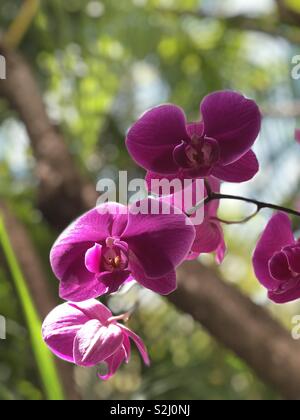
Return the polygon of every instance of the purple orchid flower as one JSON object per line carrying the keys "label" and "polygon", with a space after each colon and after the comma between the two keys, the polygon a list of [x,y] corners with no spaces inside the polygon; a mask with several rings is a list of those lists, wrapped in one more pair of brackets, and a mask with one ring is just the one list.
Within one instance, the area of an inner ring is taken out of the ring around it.
{"label": "purple orchid flower", "polygon": [[105,380],[109,379],[117,370],[124,361],[128,363],[130,359],[131,350],[130,339],[134,341],[146,365],[150,364],[148,353],[142,340],[133,332],[123,325],[117,322],[122,319],[126,319],[126,313],[124,316],[114,317],[108,308],[96,300],[89,300],[77,304],[68,302],[57,307],[48,315],[43,324],[42,331],[42,335],[44,340],[50,349],[55,355],[64,360],[75,364],[79,366],[90,367],[96,366],[102,363],[106,363],[108,370],[107,374],[99,377]]}
{"label": "purple orchid flower", "polygon": [[261,114],[256,103],[235,92],[229,91],[222,91],[211,94],[204,98],[200,106],[202,121],[189,124],[182,109],[174,105],[168,104],[155,107],[144,114],[129,130],[126,141],[129,152],[135,161],[146,170],[162,175],[171,175],[175,178],[201,178],[212,175],[221,180],[232,182],[243,182],[253,178],[259,168],[257,159],[251,148],[259,133],[261,125]]}
{"label": "purple orchid flower", "polygon": [[300,242],[294,239],[291,222],[288,216],[283,213],[276,213],[269,222],[256,247],[253,258],[253,263],[256,276],[262,285],[267,288],[269,298],[276,303],[286,303],[300,298]]}
{"label": "purple orchid flower", "polygon": [[76,302],[98,297],[106,293],[116,292],[124,283],[133,279],[152,291],[165,295],[170,293],[176,289],[176,275],[175,270],[185,258],[189,252],[195,237],[195,229],[185,214],[176,212],[174,208],[166,203],[158,214],[151,214],[151,208],[157,209],[157,200],[148,199],[138,203],[143,208],[148,209],[147,214],[132,212],[122,205],[111,203],[104,204],[90,211],[82,216],[63,232],[54,245],[51,251],[50,258],[52,269],[56,276],[60,281],[60,297],[67,300]]}

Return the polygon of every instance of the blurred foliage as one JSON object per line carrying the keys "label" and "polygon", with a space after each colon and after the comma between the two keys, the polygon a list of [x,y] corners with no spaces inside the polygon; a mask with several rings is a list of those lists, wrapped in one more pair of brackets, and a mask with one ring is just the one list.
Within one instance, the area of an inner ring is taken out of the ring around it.
{"label": "blurred foliage", "polygon": [[[226,88],[241,90],[244,94],[254,97],[266,109],[293,100],[300,91],[299,84],[290,78],[290,61],[297,48],[284,40],[266,35],[228,28],[223,21],[213,18],[200,18],[184,12],[196,11],[201,7],[214,13],[222,9],[228,14],[235,14],[233,3],[238,5],[237,13],[247,2],[224,0],[121,0],[42,0],[39,11],[19,48],[32,66],[42,90],[49,114],[64,134],[81,170],[95,181],[101,177],[117,177],[119,170],[128,170],[130,178],[143,174],[130,159],[124,145],[124,133],[137,116],[146,109],[161,102],[170,101],[182,106],[191,120],[197,119],[200,99],[211,91]],[[144,292],[134,291],[119,301],[110,303],[118,309],[139,301],[139,309],[130,321],[149,346],[153,363],[151,369],[145,370],[137,357],[108,383],[98,382],[95,370],[76,369],[76,382],[84,398],[112,399],[125,398],[184,399],[257,399],[278,398],[273,392],[258,381],[252,372],[236,357],[221,347],[187,316],[179,314],[163,300]],[[35,190],[34,163],[25,129],[13,111],[1,99],[0,104],[0,194],[10,202],[16,213],[28,227],[44,261],[55,292],[57,286],[49,269],[48,254],[56,233],[51,230],[35,207]],[[8,318],[8,339],[0,342],[0,399],[45,399],[31,350],[29,334],[19,302],[5,263],[0,266],[0,313]],[[266,120],[257,150],[262,166],[261,175],[245,186],[229,187],[236,191],[292,204],[298,197],[300,172],[296,147],[292,139],[296,118],[281,118],[270,114]],[[290,328],[290,317],[300,311],[298,303],[279,308],[267,303],[264,290],[258,286],[251,269],[251,251],[268,213],[264,213],[247,225],[225,229],[230,252],[220,270],[225,279],[240,286],[260,304],[268,305],[277,317]],[[18,13],[22,0],[1,0],[0,29],[5,32]],[[227,202],[222,208],[222,215],[231,219],[242,217],[249,209]],[[264,3],[268,9],[269,1],[251,1],[254,12]],[[298,1],[288,0],[289,5],[299,10]],[[203,256],[204,264],[212,264],[212,257]]]}

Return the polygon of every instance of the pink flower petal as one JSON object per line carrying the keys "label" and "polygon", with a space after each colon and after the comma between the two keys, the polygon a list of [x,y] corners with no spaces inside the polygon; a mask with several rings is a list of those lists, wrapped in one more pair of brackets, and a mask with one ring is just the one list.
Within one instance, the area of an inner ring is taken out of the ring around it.
{"label": "pink flower petal", "polygon": [[110,379],[116,372],[124,361],[126,356],[125,357],[125,353],[124,348],[121,348],[118,350],[112,355],[105,360],[105,362],[108,368],[108,373],[105,375],[98,375],[100,379],[105,380],[105,381]]}
{"label": "pink flower petal", "polygon": [[192,251],[199,254],[202,253],[210,253],[216,251],[223,238],[221,229],[217,224],[208,220],[196,227],[196,238],[192,247]]}
{"label": "pink flower petal", "polygon": [[60,283],[59,290],[59,294],[61,298],[68,301],[79,302],[98,297],[105,293],[106,288],[103,284],[99,282],[97,275],[91,273],[86,269],[84,261],[84,254],[75,260],[65,273],[64,278]]}
{"label": "pink flower petal", "polygon": [[109,294],[117,292],[121,286],[127,282],[130,278],[131,274],[129,270],[116,270],[112,272],[105,272],[101,273],[98,277],[98,282],[102,284],[105,291],[103,294],[109,293]]}
{"label": "pink flower petal", "polygon": [[108,319],[112,317],[112,312],[103,304],[95,299],[91,299],[89,300],[83,301],[79,303],[69,302],[69,306],[79,310],[80,311],[90,319],[97,319],[103,324],[105,324],[108,320]]}
{"label": "pink flower petal", "polygon": [[278,304],[282,304],[291,302],[300,298],[300,283],[299,281],[298,287],[291,288],[284,292],[277,293],[269,290],[268,295],[269,299]]}
{"label": "pink flower petal", "polygon": [[204,126],[203,122],[195,122],[193,123],[188,123],[187,125],[187,129],[188,135],[189,135],[191,139],[193,136],[202,137],[204,133]]}
{"label": "pink flower petal", "polygon": [[50,260],[53,272],[59,280],[68,281],[69,278],[73,277],[77,278],[77,273],[76,262],[80,263],[81,271],[79,281],[82,283],[91,279],[91,275],[81,262],[84,261],[86,251],[97,243],[104,242],[108,236],[120,236],[127,225],[128,215],[122,213],[127,212],[126,207],[119,204],[111,203],[107,203],[86,213],[80,217],[65,230],[59,237],[53,246],[50,255]]}
{"label": "pink flower petal", "polygon": [[95,244],[92,248],[88,249],[88,250],[85,255],[85,265],[89,272],[93,273],[95,274],[100,272],[100,268],[102,253],[102,246],[99,244]]}
{"label": "pink flower petal", "polygon": [[60,358],[69,362],[74,362],[73,355],[73,343],[77,333],[81,329],[82,325],[89,321],[89,316],[78,309],[66,303],[55,308],[46,318],[43,323],[42,330],[42,335],[44,340],[53,353]]}
{"label": "pink flower petal", "polygon": [[122,238],[128,243],[130,249],[140,262],[147,277],[155,278],[162,277],[172,271],[183,261],[189,252],[195,237],[195,231],[194,227],[188,218],[183,213],[177,214],[173,207],[165,203],[160,202],[163,209],[159,214],[150,214],[150,209],[157,207],[158,200],[148,199],[140,203],[141,206],[148,208],[149,214],[135,214],[129,213],[128,224]]}
{"label": "pink flower petal", "polygon": [[277,213],[272,217],[257,244],[253,257],[253,264],[255,273],[259,281],[268,289],[273,290],[278,286],[278,282],[271,275],[269,269],[269,262],[275,253],[279,252],[282,248],[295,242],[289,217],[283,213]]}
{"label": "pink flower petal", "polygon": [[217,166],[213,169],[212,173],[215,177],[224,181],[231,182],[244,182],[249,180],[253,178],[257,173],[259,169],[259,164],[256,156],[251,149],[249,152],[233,163],[223,166]]}
{"label": "pink flower petal", "polygon": [[176,290],[177,286],[176,279],[176,272],[173,270],[163,276],[155,278],[150,278],[146,275],[142,265],[140,261],[133,255],[131,255],[131,264],[132,274],[135,280],[139,283],[146,288],[162,295],[167,295],[171,293]]}
{"label": "pink flower petal", "polygon": [[98,320],[90,320],[79,330],[75,338],[73,351],[74,353],[74,360],[77,365],[89,367],[99,364],[112,355],[122,346],[123,338],[122,330],[117,326],[113,324],[108,325],[107,327],[102,325]]}
{"label": "pink flower petal", "polygon": [[127,334],[124,334],[123,346],[125,354],[125,362],[128,364],[130,360],[131,354],[131,344]]}
{"label": "pink flower petal", "polygon": [[141,338],[136,334],[128,328],[122,325],[119,325],[123,332],[133,340],[137,347],[143,359],[144,363],[148,366],[150,365],[150,359],[145,345]]}
{"label": "pink flower petal", "polygon": [[221,163],[226,164],[234,162],[243,156],[251,148],[259,133],[261,125],[261,115],[259,109],[254,101],[247,99],[238,93],[231,91],[221,91],[209,95],[201,102],[201,112],[205,128],[205,134],[210,137],[214,138],[218,141],[221,153]]}
{"label": "pink flower petal", "polygon": [[[278,280],[278,282],[283,282],[288,281],[291,277],[291,273],[286,255],[281,251],[276,253],[272,256],[272,257],[269,262],[269,271],[274,280]],[[278,283],[275,289],[276,291],[279,285]]]}
{"label": "pink flower petal", "polygon": [[298,243],[293,246],[289,246],[284,249],[283,251],[287,258],[289,267],[293,272],[298,273],[300,274],[300,244]]}
{"label": "pink flower petal", "polygon": [[132,126],[127,135],[126,144],[129,152],[136,162],[145,169],[164,174],[169,174],[176,173],[178,168],[173,159],[172,153],[174,148],[183,141],[189,139],[186,129],[186,118],[182,109],[176,106],[168,104],[155,107],[147,112]]}
{"label": "pink flower petal", "polygon": [[223,232],[221,226],[220,229],[222,233],[222,239],[216,251],[216,261],[218,264],[222,264],[226,255],[227,249],[227,247],[224,238]]}

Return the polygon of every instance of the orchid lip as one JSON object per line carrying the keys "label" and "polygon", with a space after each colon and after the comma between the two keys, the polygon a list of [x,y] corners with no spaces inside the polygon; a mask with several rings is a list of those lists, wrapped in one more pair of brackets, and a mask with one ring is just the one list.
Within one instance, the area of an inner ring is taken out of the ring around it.
{"label": "orchid lip", "polygon": [[298,275],[297,278],[293,278],[288,281],[282,283],[277,289],[272,291],[275,294],[281,294],[287,291],[299,286],[300,284],[300,275]]}
{"label": "orchid lip", "polygon": [[180,168],[193,171],[202,170],[206,172],[210,172],[215,164],[219,162],[220,156],[220,152],[218,143],[215,139],[208,137],[204,135],[201,137],[194,134],[191,138],[189,142],[183,141],[173,149],[173,158],[175,162]]}
{"label": "orchid lip", "polygon": [[128,257],[126,244],[115,238],[109,237],[105,240],[105,245],[96,244],[91,248],[87,250],[85,259],[85,263],[87,270],[93,273],[98,274],[104,271],[111,272],[118,270],[125,270],[128,266]]}

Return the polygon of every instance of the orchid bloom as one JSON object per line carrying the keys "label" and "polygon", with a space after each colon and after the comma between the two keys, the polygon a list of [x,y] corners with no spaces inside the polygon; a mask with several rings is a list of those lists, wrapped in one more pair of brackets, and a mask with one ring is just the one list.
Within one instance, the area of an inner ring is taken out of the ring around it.
{"label": "orchid bloom", "polygon": [[156,206],[157,200],[147,199],[139,203],[148,209],[147,215],[140,212],[132,212],[122,205],[111,203],[104,204],[84,214],[62,233],[51,250],[50,259],[53,271],[60,282],[60,298],[76,302],[98,297],[106,293],[116,292],[123,284],[133,279],[148,289],[163,295],[169,294],[176,289],[176,275],[175,270],[187,256],[195,237],[195,230],[185,213],[175,214],[174,208],[166,203],[159,214],[151,214],[150,209]]}
{"label": "orchid bloom", "polygon": [[262,285],[267,288],[269,298],[276,303],[286,303],[300,298],[300,242],[294,238],[290,218],[284,213],[276,213],[269,222],[256,247],[253,258],[253,263],[256,276]]}
{"label": "orchid bloom", "polygon": [[77,304],[68,302],[57,307],[48,315],[43,324],[42,329],[42,335],[44,340],[50,349],[55,355],[64,360],[75,364],[79,366],[90,367],[96,366],[104,362],[107,365],[108,371],[106,375],[102,376],[99,375],[101,379],[107,380],[114,374],[123,362],[129,363],[131,350],[130,339],[134,341],[146,365],[150,364],[147,351],[143,342],[136,334],[126,327],[117,322],[126,316],[113,317],[111,311],[105,306],[96,300],[89,300]]}
{"label": "orchid bloom", "polygon": [[156,107],[145,113],[129,130],[126,141],[127,147],[132,157],[139,165],[155,174],[168,175],[181,179],[192,178],[202,178],[211,175],[223,181],[236,182],[243,182],[253,178],[259,168],[257,159],[251,148],[259,133],[261,125],[261,114],[256,103],[235,92],[229,91],[222,91],[211,94],[204,98],[200,106],[202,121],[194,123],[187,123],[186,117],[182,109],[174,105],[167,104]]}

